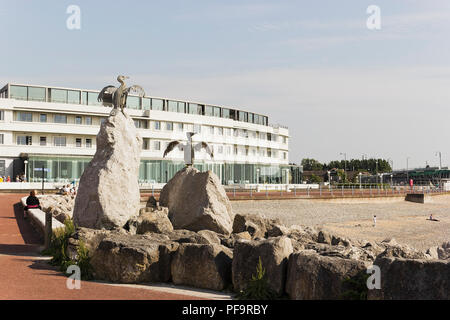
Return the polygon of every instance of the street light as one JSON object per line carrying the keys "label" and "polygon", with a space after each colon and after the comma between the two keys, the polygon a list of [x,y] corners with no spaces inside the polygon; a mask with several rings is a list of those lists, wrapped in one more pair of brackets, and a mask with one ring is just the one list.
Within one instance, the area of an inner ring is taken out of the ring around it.
{"label": "street light", "polygon": [[360,171],[358,175],[359,175],[359,176],[360,190],[362,187],[362,174]]}
{"label": "street light", "polygon": [[346,155],[347,157],[346,153],[340,153],[340,155],[344,155],[344,183],[345,183],[347,179],[346,178]]}
{"label": "street light", "polygon": [[28,180],[27,177],[27,169],[28,165],[27,167],[28,161],[29,160],[24,160],[24,166],[25,164],[24,168],[25,166],[24,173],[25,178],[26,182]]}
{"label": "street light", "polygon": [[437,157],[439,154],[439,170],[441,170],[442,166],[441,156],[441,152],[439,151],[437,151],[436,154]]}

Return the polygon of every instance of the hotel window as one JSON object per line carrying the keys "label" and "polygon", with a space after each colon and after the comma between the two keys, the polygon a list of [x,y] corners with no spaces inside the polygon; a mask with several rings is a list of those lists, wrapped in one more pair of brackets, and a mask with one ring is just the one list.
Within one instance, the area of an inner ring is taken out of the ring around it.
{"label": "hotel window", "polygon": [[92,139],[86,139],[86,148],[91,148],[92,146]]}
{"label": "hotel window", "polygon": [[232,147],[228,146],[226,148],[226,154],[230,154],[231,152],[231,148]]}
{"label": "hotel window", "polygon": [[217,149],[218,149],[218,153],[221,154],[223,153],[223,146],[218,146]]}
{"label": "hotel window", "polygon": [[230,118],[230,109],[222,108],[222,118]]}
{"label": "hotel window", "polygon": [[69,104],[80,104],[80,91],[68,91],[68,97],[67,99]]}
{"label": "hotel window", "polygon": [[23,100],[27,100],[28,98],[28,88],[25,86],[10,86],[10,98],[12,99]]}
{"label": "hotel window", "polygon": [[154,130],[161,130],[161,125],[160,121],[154,121]]}
{"label": "hotel window", "polygon": [[151,102],[150,98],[143,98],[142,101],[142,109],[145,110],[150,110],[151,108]]}
{"label": "hotel window", "polygon": [[220,108],[218,107],[214,107],[214,116],[216,117],[220,117],[221,115]]}
{"label": "hotel window", "polygon": [[76,116],[75,119],[75,124],[80,125],[82,124],[82,117],[80,116]]}
{"label": "hotel window", "polygon": [[36,101],[45,102],[45,88],[32,87],[28,87],[28,100],[32,101]]}
{"label": "hotel window", "polygon": [[267,133],[267,140],[270,141],[272,140],[272,136],[271,133]]}
{"label": "hotel window", "polygon": [[233,135],[234,137],[238,137],[238,132],[239,134],[238,129],[232,129],[233,131]]}
{"label": "hotel window", "polygon": [[215,127],[211,126],[209,128],[209,133],[212,135],[214,135],[214,128]]}
{"label": "hotel window", "polygon": [[287,153],[285,152],[283,152],[283,157],[286,161],[287,157]]}
{"label": "hotel window", "polygon": [[178,102],[174,101],[168,101],[168,111],[171,112],[178,112]]}
{"label": "hotel window", "polygon": [[81,104],[83,105],[87,105],[87,92],[81,92]]}
{"label": "hotel window", "polygon": [[46,123],[47,121],[47,114],[40,114],[40,122],[42,123]]}
{"label": "hotel window", "polygon": [[158,150],[159,151],[161,147],[161,142],[159,141],[154,141],[154,150]]}
{"label": "hotel window", "polygon": [[223,135],[223,127],[219,127],[217,128],[218,130],[218,135]]}
{"label": "hotel window", "polygon": [[98,101],[98,93],[92,92],[88,92],[87,95],[87,104],[90,105],[98,106],[102,104]]}
{"label": "hotel window", "polygon": [[163,111],[164,109],[164,101],[160,99],[152,99],[152,110],[156,110]]}
{"label": "hotel window", "polygon": [[0,121],[3,121],[4,119],[4,111],[2,110],[0,110]]}
{"label": "hotel window", "polygon": [[17,136],[17,145],[32,145],[32,136]]}
{"label": "hotel window", "polygon": [[41,136],[40,139],[40,146],[46,146],[47,144],[47,140],[45,136]]}
{"label": "hotel window", "polygon": [[54,146],[59,147],[65,147],[66,145],[66,137],[54,137]]}
{"label": "hotel window", "polygon": [[92,125],[92,117],[88,116],[89,117],[85,117],[85,124],[88,125]]}
{"label": "hotel window", "polygon": [[67,90],[55,89],[50,89],[50,102],[65,103],[67,103]]}
{"label": "hotel window", "polygon": [[245,155],[248,156],[249,154],[249,149],[247,146],[245,149]]}
{"label": "hotel window", "polygon": [[0,160],[0,176],[5,176],[6,174],[6,160]]}
{"label": "hotel window", "polygon": [[283,136],[283,144],[286,144],[287,142],[287,137]]}
{"label": "hotel window", "polygon": [[32,122],[32,113],[30,112],[17,112],[17,121],[30,122]]}
{"label": "hotel window", "polygon": [[256,156],[256,150],[254,149],[252,149],[252,152],[253,156]]}
{"label": "hotel window", "polygon": [[130,109],[141,109],[140,104],[140,97],[133,96],[129,96],[127,97],[126,106]]}
{"label": "hotel window", "polygon": [[62,123],[66,124],[67,122],[67,115],[57,114],[55,114],[54,117],[54,123]]}
{"label": "hotel window", "polygon": [[184,113],[186,112],[185,107],[185,103],[183,102],[178,102],[178,112],[180,113]]}
{"label": "hotel window", "polygon": [[184,129],[184,124],[183,123],[179,123],[177,124],[178,130],[179,131],[183,131]]}
{"label": "hotel window", "polygon": [[234,146],[234,154],[237,155],[238,155],[238,147],[236,146]]}
{"label": "hotel window", "polygon": [[4,134],[0,134],[0,144],[4,144]]}
{"label": "hotel window", "polygon": [[173,123],[171,122],[166,122],[166,130],[169,131],[173,131]]}
{"label": "hotel window", "polygon": [[202,115],[203,113],[203,107],[204,106],[192,103],[191,103],[188,104],[189,114],[193,114]]}
{"label": "hotel window", "polygon": [[76,147],[82,147],[82,139],[80,138],[76,138]]}
{"label": "hotel window", "polygon": [[149,139],[147,138],[143,138],[143,142],[142,149],[144,150],[148,150],[150,146],[149,141]]}
{"label": "hotel window", "polygon": [[211,106],[205,106],[205,115],[208,116],[213,116],[214,114],[213,107]]}

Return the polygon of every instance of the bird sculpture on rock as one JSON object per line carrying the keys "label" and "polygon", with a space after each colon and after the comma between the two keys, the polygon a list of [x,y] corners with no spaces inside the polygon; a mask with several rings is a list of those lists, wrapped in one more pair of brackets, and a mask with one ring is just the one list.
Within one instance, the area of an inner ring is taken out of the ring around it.
{"label": "bird sculpture on rock", "polygon": [[192,142],[192,136],[196,134],[193,132],[187,132],[187,142],[183,144],[178,141],[173,141],[168,144],[163,154],[163,158],[175,148],[178,147],[180,151],[184,151],[184,158],[186,166],[192,166],[194,158],[194,151],[200,151],[203,147],[209,155],[213,158],[214,156],[213,152],[209,145],[205,142],[200,142],[194,146]]}
{"label": "bird sculpture on rock", "polygon": [[102,89],[98,96],[98,101],[103,103],[104,107],[112,103],[114,107],[111,113],[113,116],[117,110],[121,110],[123,114],[125,106],[126,108],[127,97],[129,93],[134,93],[141,97],[145,96],[145,92],[142,87],[138,85],[134,85],[127,88],[125,83],[125,79],[130,79],[126,76],[120,75],[117,77],[117,81],[122,84],[117,88],[112,85],[107,86]]}

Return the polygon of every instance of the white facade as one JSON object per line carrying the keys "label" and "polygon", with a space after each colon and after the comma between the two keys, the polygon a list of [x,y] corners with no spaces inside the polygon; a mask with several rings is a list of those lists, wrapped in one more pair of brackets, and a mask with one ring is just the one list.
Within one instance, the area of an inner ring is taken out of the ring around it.
{"label": "white facade", "polygon": [[[162,101],[162,110],[145,110],[143,106],[145,102],[141,99],[135,106],[125,108],[129,115],[133,118],[144,141],[141,156],[142,164],[140,179],[158,182],[165,182],[173,173],[164,169],[155,175],[161,178],[152,179],[152,173],[156,164],[155,160],[171,162],[182,166],[183,152],[175,149],[163,160],[163,153],[168,143],[174,140],[182,142],[187,141],[186,132],[198,132],[193,138],[193,142],[206,141],[213,149],[215,158],[211,159],[204,151],[195,153],[195,163],[206,165],[205,169],[215,169],[224,183],[257,182],[267,182],[260,177],[268,175],[266,167],[274,168],[278,167],[287,172],[289,160],[289,132],[287,128],[236,120],[219,116],[212,116],[168,111],[168,105],[174,101],[184,105],[187,111],[193,104],[204,114],[208,105],[169,99],[144,97],[144,99]],[[80,174],[74,166],[79,167],[75,159],[89,159],[94,155],[96,147],[95,139],[102,119],[109,115],[111,108],[106,106],[82,104],[82,97],[79,104],[60,102],[50,102],[49,96],[51,92],[81,94],[94,91],[86,90],[9,84],[3,88],[0,94],[0,175],[10,176],[13,181],[13,176],[21,173],[21,161],[49,159],[48,165],[54,165],[52,161],[62,157],[73,159],[73,165],[68,166],[72,172],[64,172],[49,174],[49,181],[61,179],[78,179]],[[213,167],[236,164],[253,165],[249,172],[236,180],[236,173],[226,173],[226,168]],[[234,113],[234,118],[245,115],[247,119],[264,117],[233,109],[227,109]],[[30,94],[34,88],[45,95],[44,101],[32,101]],[[23,171],[28,170],[27,175],[32,181],[35,177],[34,168],[29,164]],[[280,172],[276,182],[281,183],[284,174]],[[57,171],[62,170],[56,165],[50,170]],[[286,173],[286,184],[290,176]],[[25,90],[29,93],[25,99]],[[160,177],[165,170],[165,177]],[[19,99],[13,96],[21,95]]]}

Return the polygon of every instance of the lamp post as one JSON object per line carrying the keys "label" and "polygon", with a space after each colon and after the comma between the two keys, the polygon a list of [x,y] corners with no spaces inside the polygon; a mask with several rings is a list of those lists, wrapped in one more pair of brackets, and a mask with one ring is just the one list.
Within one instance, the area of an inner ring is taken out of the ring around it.
{"label": "lamp post", "polygon": [[358,176],[359,174],[359,179],[360,189],[362,189],[362,174],[360,171],[359,173]]}
{"label": "lamp post", "polygon": [[347,179],[346,176],[346,160],[347,162],[346,157],[347,156],[346,153],[340,153],[340,155],[344,155],[344,185]]}
{"label": "lamp post", "polygon": [[436,156],[439,156],[439,170],[441,170],[442,166],[441,156],[441,152],[439,151],[437,151],[436,154]]}
{"label": "lamp post", "polygon": [[26,181],[28,181],[27,176],[27,170],[28,164],[28,160],[24,160],[24,173]]}
{"label": "lamp post", "polygon": [[327,171],[328,176],[329,188],[330,190],[331,188],[331,171]]}
{"label": "lamp post", "polygon": [[407,184],[409,184],[409,161],[410,157],[407,157],[406,159],[407,171],[406,169],[407,179]]}

